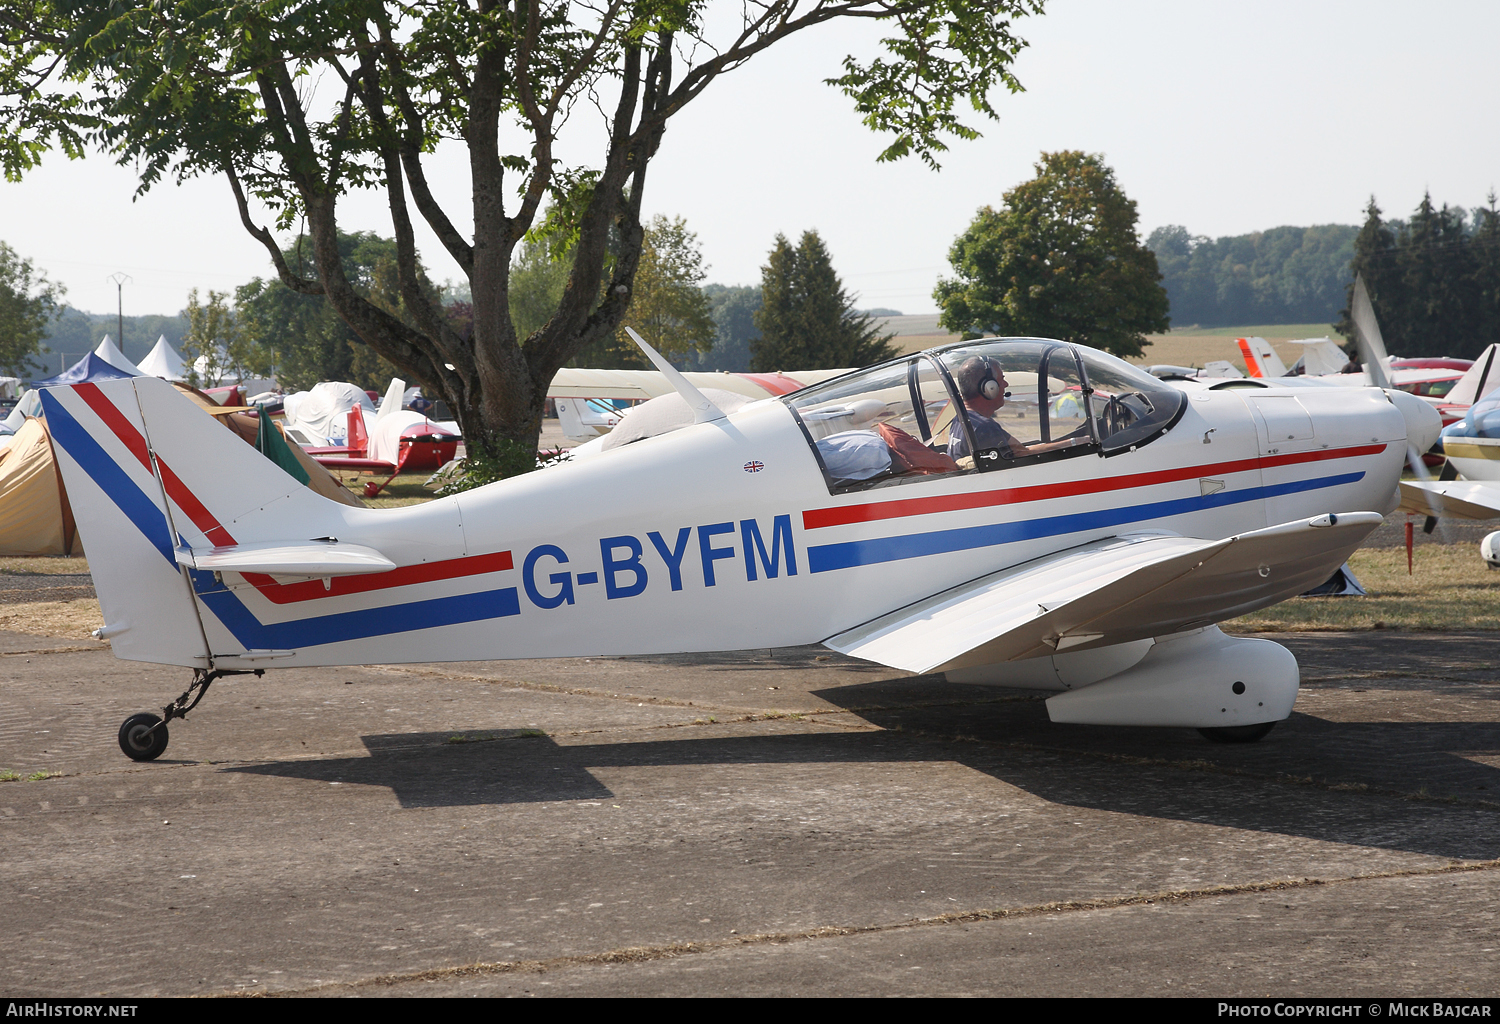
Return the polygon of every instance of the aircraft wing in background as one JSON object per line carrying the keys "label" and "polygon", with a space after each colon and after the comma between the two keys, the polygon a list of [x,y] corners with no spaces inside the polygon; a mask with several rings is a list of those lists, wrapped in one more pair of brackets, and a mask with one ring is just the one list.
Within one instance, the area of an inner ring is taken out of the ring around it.
{"label": "aircraft wing in background", "polygon": [[1399,486],[1402,501],[1398,511],[1420,515],[1478,520],[1500,517],[1500,485],[1471,481],[1417,481],[1401,480]]}

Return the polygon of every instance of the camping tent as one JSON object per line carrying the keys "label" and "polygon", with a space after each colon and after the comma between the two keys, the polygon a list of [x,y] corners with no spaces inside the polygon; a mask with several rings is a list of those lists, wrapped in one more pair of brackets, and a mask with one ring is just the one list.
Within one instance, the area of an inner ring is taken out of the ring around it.
{"label": "camping tent", "polygon": [[116,368],[123,370],[133,376],[144,375],[137,365],[128,359],[116,345],[110,336],[106,334],[96,349],[95,354]]}
{"label": "camping tent", "polygon": [[49,435],[42,419],[33,418],[27,420],[0,454],[0,555],[74,555],[82,553],[70,507],[58,473]]}
{"label": "camping tent", "polygon": [[143,375],[155,376],[170,381],[180,381],[186,378],[186,365],[180,354],[170,345],[162,334],[151,351],[140,363],[140,369]]}
{"label": "camping tent", "polygon": [[34,382],[36,388],[93,381],[126,378],[138,375],[114,366],[94,352],[90,352],[75,364],[54,377]]}

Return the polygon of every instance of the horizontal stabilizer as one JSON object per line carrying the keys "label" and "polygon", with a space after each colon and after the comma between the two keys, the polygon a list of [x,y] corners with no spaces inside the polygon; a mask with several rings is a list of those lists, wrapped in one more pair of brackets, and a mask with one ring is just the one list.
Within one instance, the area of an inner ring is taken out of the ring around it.
{"label": "horizontal stabilizer", "polygon": [[1403,481],[1399,483],[1401,499],[1399,511],[1422,515],[1477,520],[1484,520],[1500,517],[1500,486],[1472,481]]}
{"label": "horizontal stabilizer", "polygon": [[330,577],[385,572],[396,568],[396,564],[373,548],[359,544],[315,540],[298,542],[266,542],[214,547],[177,548],[177,561],[201,571],[268,574],[307,577]]}
{"label": "horizontal stabilizer", "polygon": [[1093,542],[997,572],[898,610],[824,641],[826,646],[849,655],[916,672],[946,671],[1160,636],[1238,616],[1295,595],[1323,582],[1384,518],[1375,512],[1358,512],[1298,521],[1221,540],[1203,540],[1164,534],[1132,534]]}

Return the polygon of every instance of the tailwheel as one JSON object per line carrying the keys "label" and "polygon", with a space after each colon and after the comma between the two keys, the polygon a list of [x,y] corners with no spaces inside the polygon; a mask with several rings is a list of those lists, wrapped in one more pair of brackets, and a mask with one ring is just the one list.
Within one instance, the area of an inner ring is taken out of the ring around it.
{"label": "tailwheel", "polygon": [[214,681],[224,676],[252,674],[260,678],[265,670],[200,669],[195,671],[193,680],[187,690],[173,702],[164,707],[162,717],[149,713],[136,714],[126,719],[119,730],[119,744],[126,756],[136,761],[150,761],[156,759],[166,749],[168,742],[167,723],[174,719],[183,719],[203,698]]}
{"label": "tailwheel", "polygon": [[167,747],[169,738],[166,723],[157,715],[150,713],[140,713],[131,716],[122,723],[118,736],[121,749],[131,759],[137,761],[151,761],[160,756]]}
{"label": "tailwheel", "polygon": [[1265,737],[1275,726],[1275,721],[1253,725],[1201,728],[1197,730],[1206,738],[1215,743],[1254,743]]}

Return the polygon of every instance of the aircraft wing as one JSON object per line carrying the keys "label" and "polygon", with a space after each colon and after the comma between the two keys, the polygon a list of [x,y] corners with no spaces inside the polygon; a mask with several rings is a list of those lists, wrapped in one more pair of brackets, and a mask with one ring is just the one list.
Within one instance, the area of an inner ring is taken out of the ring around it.
{"label": "aircraft wing", "polygon": [[1478,520],[1500,517],[1500,486],[1475,481],[1411,481],[1403,480],[1399,483],[1401,499],[1400,511],[1423,515]]}
{"label": "aircraft wing", "polygon": [[1204,540],[1159,533],[1129,534],[1092,542],[1002,570],[895,611],[824,641],[826,646],[845,654],[920,673],[944,671],[1122,643],[1207,625],[1261,608],[1305,591],[1327,579],[1383,519],[1378,513],[1358,512],[1301,520],[1220,540]]}

